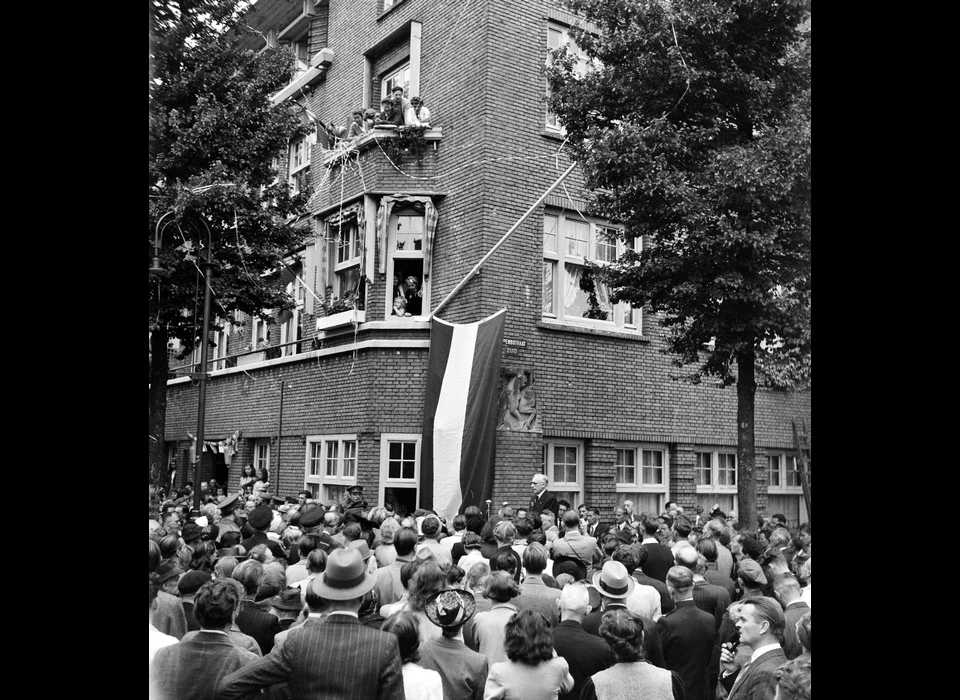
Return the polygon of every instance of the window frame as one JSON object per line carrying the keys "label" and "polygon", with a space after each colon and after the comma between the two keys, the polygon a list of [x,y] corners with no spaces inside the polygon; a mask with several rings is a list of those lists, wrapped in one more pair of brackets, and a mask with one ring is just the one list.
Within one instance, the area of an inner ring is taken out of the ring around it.
{"label": "window frame", "polygon": [[309,188],[309,172],[311,164],[311,147],[315,142],[316,136],[315,131],[290,140],[288,155],[288,181],[292,195],[297,195]]}
{"label": "window frame", "polygon": [[[571,495],[574,500],[569,499],[572,506],[584,503],[585,448],[584,440],[568,439],[547,439],[543,444],[541,472],[548,477],[548,488],[552,493],[564,492]],[[572,447],[576,448],[576,481],[558,481],[554,480],[556,467],[555,452],[556,447],[568,448]]]}
{"label": "window frame", "polygon": [[[378,503],[384,503],[386,488],[416,488],[416,507],[420,507],[422,492],[420,484],[421,477],[422,433],[382,433],[380,437],[380,454],[378,494]],[[414,477],[410,479],[398,478],[391,478],[389,474],[389,464],[390,460],[389,447],[393,443],[415,443]]]}
{"label": "window frame", "polygon": [[[737,461],[736,448],[715,448],[713,449],[695,449],[694,482],[696,493],[701,494],[737,494]],[[718,484],[721,471],[730,471],[725,468],[721,470],[720,455],[733,458],[733,484]],[[710,455],[710,483],[706,484],[698,483],[699,474],[704,470],[697,462],[699,455]]]}
{"label": "window frame", "polygon": [[[670,453],[667,445],[658,443],[629,442],[619,443],[614,443],[615,455],[613,466],[614,484],[616,493],[653,493],[662,494],[666,500],[670,479],[670,471],[669,467]],[[644,453],[661,454],[661,463],[658,468],[661,472],[661,483],[646,483],[643,477],[643,459]],[[634,477],[632,481],[620,481],[618,471],[621,466],[618,462],[616,451],[633,452],[634,458]]]}
{"label": "window frame", "polygon": [[[602,231],[622,231],[621,227],[595,217],[582,216],[568,211],[548,208],[543,211],[543,241],[542,245],[543,269],[541,317],[565,324],[610,329],[639,334],[643,332],[643,307],[632,307],[623,302],[611,304],[611,319],[606,320],[567,316],[563,304],[563,292],[566,286],[566,265],[584,268],[586,259],[600,266],[607,266],[612,261],[600,260],[597,253],[600,245],[610,247],[610,242],[600,243]],[[587,225],[587,234],[584,255],[578,255],[568,252],[568,225]],[[616,260],[629,248],[636,250],[642,249],[642,237],[635,237],[631,246],[619,238],[614,239]],[[556,222],[553,236],[555,243],[554,250],[547,250],[548,218],[554,218]],[[551,290],[552,306],[550,311],[546,311],[546,269],[551,268]]]}
{"label": "window frame", "polygon": [[381,100],[385,99],[392,96],[392,91],[395,86],[394,79],[399,75],[402,81],[405,77],[404,90],[404,98],[409,100],[411,96],[412,76],[412,68],[410,58],[405,60],[380,74],[380,85],[381,95],[375,104],[379,105]]}
{"label": "window frame", "polygon": [[[582,77],[586,74],[588,66],[590,62],[583,51],[569,35],[570,26],[551,19],[547,24],[547,36],[545,65],[549,68],[552,64],[551,52],[565,44],[569,45],[578,54],[578,59],[576,73]],[[552,93],[546,78],[544,78],[545,88],[544,96],[545,108],[543,127],[546,131],[562,136],[566,135],[565,127],[561,125],[557,116],[550,111],[548,100]],[[559,34],[559,41],[556,46],[551,46],[551,40],[555,33]]]}
{"label": "window frame", "polygon": [[254,475],[260,467],[265,467],[269,476],[271,473],[271,442],[270,438],[259,438],[253,440],[253,454],[252,463]]}
{"label": "window frame", "polygon": [[[296,299],[296,306],[290,310],[291,316],[284,322],[279,324],[280,334],[280,345],[281,357],[299,354],[301,344],[285,345],[285,343],[303,339],[304,331],[302,324],[305,298],[305,286],[302,280],[303,270],[301,265],[296,265],[291,269],[300,271],[294,273],[294,277],[286,286],[286,291]],[[290,338],[291,333],[295,334],[298,329],[300,333],[300,338]]]}
{"label": "window frame", "polygon": [[[802,495],[803,491],[798,462],[796,455],[791,454],[787,451],[768,454],[768,492],[780,495]],[[791,473],[795,475],[795,485],[788,484]],[[776,473],[779,483],[775,485],[773,480]],[[791,460],[794,468],[790,469]]]}
{"label": "window frame", "polygon": [[[356,433],[343,433],[345,434],[309,435],[305,437],[305,454],[303,486],[325,502],[337,501],[341,493],[351,486],[357,485],[359,466],[359,441]],[[327,474],[327,463],[330,459],[329,447],[336,445],[335,472],[332,476]],[[352,459],[352,476],[345,468],[345,463]],[[348,450],[345,448],[348,444],[353,446],[353,457],[347,457]],[[314,461],[318,464],[317,474],[312,473],[311,468]],[[314,446],[319,450],[317,455],[312,454]]]}
{"label": "window frame", "polygon": [[[428,314],[431,307],[430,280],[424,274],[426,262],[426,211],[419,213],[413,205],[405,202],[397,202],[391,211],[389,219],[385,244],[385,253],[387,257],[386,274],[387,286],[384,303],[385,319],[402,319],[393,314],[393,302],[397,290],[392,284],[393,277],[396,272],[396,261],[419,261],[420,269],[421,313],[410,318],[421,321]],[[397,229],[400,217],[419,218],[421,222],[421,248],[410,250],[405,249],[397,250]],[[404,278],[398,278],[398,284],[402,283]]]}

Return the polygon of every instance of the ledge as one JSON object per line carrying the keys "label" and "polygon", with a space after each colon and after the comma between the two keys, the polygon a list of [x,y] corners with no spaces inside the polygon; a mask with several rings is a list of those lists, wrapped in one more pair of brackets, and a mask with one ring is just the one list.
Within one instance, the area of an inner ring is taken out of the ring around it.
{"label": "ledge", "polygon": [[537,328],[553,331],[566,332],[606,337],[632,340],[638,342],[649,343],[651,338],[639,332],[616,327],[610,328],[603,328],[596,326],[590,326],[544,319],[542,319],[535,324]]}
{"label": "ledge", "polygon": [[342,326],[363,323],[365,320],[365,311],[351,309],[330,315],[316,318],[316,330],[321,331]]}
{"label": "ledge", "polygon": [[278,104],[299,93],[302,89],[311,87],[323,77],[332,63],[334,52],[329,48],[322,48],[311,60],[311,67],[300,77],[274,95],[271,100],[274,104]]}
{"label": "ledge", "polygon": [[[329,167],[337,164],[343,159],[357,153],[362,153],[374,147],[379,140],[397,138],[396,128],[376,128],[350,141],[343,142],[339,147],[323,152],[319,165]],[[435,142],[442,140],[442,127],[434,126],[424,131],[424,141]]]}

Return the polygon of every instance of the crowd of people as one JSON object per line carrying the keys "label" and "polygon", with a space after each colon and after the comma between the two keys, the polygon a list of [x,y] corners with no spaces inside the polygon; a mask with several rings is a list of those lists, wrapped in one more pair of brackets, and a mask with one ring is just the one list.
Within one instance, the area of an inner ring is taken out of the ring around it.
{"label": "crowd of people", "polygon": [[575,700],[646,698],[685,700],[809,700],[811,659],[810,523],[791,528],[779,513],[748,529],[718,509],[688,513],[671,501],[661,513],[636,513],[628,500],[605,520],[600,509],[582,503],[575,508],[550,494],[544,475],[533,475],[529,507],[504,506],[486,516],[476,504],[448,520],[427,509],[403,515],[386,506],[368,506],[361,486],[350,487],[335,503],[321,503],[307,490],[283,499],[270,493],[268,475],[244,472],[242,490],[218,499],[207,483],[200,510],[173,498],[151,515],[149,534],[150,697],[158,700],[224,698],[348,698]]}
{"label": "crowd of people", "polygon": [[381,101],[379,110],[371,108],[353,110],[348,125],[338,125],[332,121],[328,123],[319,122],[321,134],[327,145],[334,147],[339,143],[354,140],[375,129],[392,129],[402,127],[430,127],[433,116],[422,97],[416,95],[408,99],[402,86],[397,85],[393,88],[389,96],[385,96]]}

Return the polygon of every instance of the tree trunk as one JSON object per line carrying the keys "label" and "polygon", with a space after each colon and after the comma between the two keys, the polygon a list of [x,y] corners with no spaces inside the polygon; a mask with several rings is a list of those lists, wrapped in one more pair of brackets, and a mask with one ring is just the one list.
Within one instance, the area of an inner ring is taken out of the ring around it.
{"label": "tree trunk", "polygon": [[149,482],[151,486],[168,487],[170,476],[168,472],[165,438],[165,422],[167,398],[167,382],[169,371],[169,364],[167,352],[167,333],[164,327],[154,327],[151,336],[151,359],[149,373]]}
{"label": "tree trunk", "polygon": [[738,373],[737,380],[737,437],[738,441],[737,450],[738,520],[742,528],[753,530],[757,528],[755,432],[755,400],[756,386],[754,349],[751,347],[737,354]]}

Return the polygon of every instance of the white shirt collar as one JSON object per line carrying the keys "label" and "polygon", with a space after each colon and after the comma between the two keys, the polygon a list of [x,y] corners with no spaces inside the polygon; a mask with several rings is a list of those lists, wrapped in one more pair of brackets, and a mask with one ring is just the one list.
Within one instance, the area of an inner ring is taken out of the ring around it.
{"label": "white shirt collar", "polygon": [[657,539],[653,537],[645,537],[641,542],[641,544],[645,544],[650,543],[655,544],[659,543]]}
{"label": "white shirt collar", "polygon": [[755,649],[751,657],[751,663],[753,663],[757,658],[763,654],[773,650],[781,648],[779,643],[774,643],[770,644],[759,647]]}
{"label": "white shirt collar", "polygon": [[347,615],[359,619],[358,612],[354,611],[340,610],[336,610],[338,611],[333,611],[328,613],[328,617],[335,615]]}

